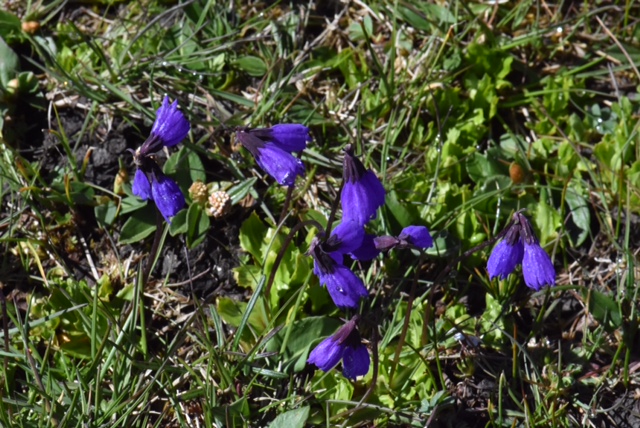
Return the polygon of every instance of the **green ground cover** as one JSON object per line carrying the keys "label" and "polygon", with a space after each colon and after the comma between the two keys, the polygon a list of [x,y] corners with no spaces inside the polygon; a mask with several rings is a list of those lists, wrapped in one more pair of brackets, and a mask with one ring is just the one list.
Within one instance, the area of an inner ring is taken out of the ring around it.
{"label": "green ground cover", "polygon": [[[638,252],[640,248],[640,188],[639,125],[640,5],[631,0],[590,2],[499,1],[336,1],[282,2],[214,0],[105,2],[5,1],[0,12],[0,299],[2,304],[0,422],[4,426],[261,426],[640,427],[640,369]],[[430,229],[435,245],[425,250],[395,249],[369,262],[348,262],[369,291],[356,310],[338,310],[313,272],[312,240],[351,208],[339,206],[345,148],[348,144],[385,185],[386,202],[366,228],[368,234],[397,236],[408,225],[423,225]],[[164,173],[178,182],[187,204],[167,225],[153,205],[132,194],[133,152],[147,139],[164,96],[176,101],[192,127],[185,141],[156,155]],[[556,271],[555,287],[527,288],[521,267],[504,279],[489,279],[486,266],[494,243],[519,209],[524,211]],[[290,189],[273,181],[237,141],[238,129],[271,127],[284,122],[309,126],[312,139],[300,157],[307,171]],[[327,373],[306,362],[312,349],[358,313],[358,328],[371,361],[366,376],[345,378],[339,365]],[[203,199],[191,184],[202,182]]]}

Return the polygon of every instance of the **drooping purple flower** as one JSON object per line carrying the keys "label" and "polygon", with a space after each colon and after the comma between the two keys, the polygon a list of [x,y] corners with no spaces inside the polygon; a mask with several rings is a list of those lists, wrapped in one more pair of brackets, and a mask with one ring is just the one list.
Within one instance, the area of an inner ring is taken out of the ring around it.
{"label": "drooping purple flower", "polygon": [[491,280],[496,276],[504,280],[509,274],[513,272],[518,264],[522,264],[525,284],[538,292],[543,286],[555,286],[555,270],[549,256],[540,245],[529,221],[519,210],[514,215],[511,222],[505,230],[503,239],[494,248],[487,263],[487,269]]}
{"label": "drooping purple flower", "polygon": [[348,378],[354,380],[359,376],[363,376],[368,373],[370,364],[370,358],[366,346],[362,343],[360,335],[356,327],[357,317],[356,315],[333,335],[322,341],[310,354],[307,362],[315,365],[320,369],[326,372],[330,370],[337,365],[340,360],[342,360],[343,366],[343,375]]}
{"label": "drooping purple flower", "polygon": [[416,248],[424,249],[429,248],[433,246],[433,240],[427,228],[423,226],[417,226],[413,225],[407,227],[403,229],[398,237],[401,243],[400,246],[412,246]]}
{"label": "drooping purple flower", "polygon": [[133,193],[145,200],[152,199],[167,222],[185,205],[185,198],[175,181],[163,174],[156,161],[150,156],[164,147],[172,147],[181,142],[188,135],[190,124],[178,108],[177,101],[169,104],[169,98],[165,97],[161,106],[158,110],[150,135],[147,139],[134,153],[134,162],[137,167],[132,187]]}
{"label": "drooping purple flower", "polygon": [[555,270],[552,262],[548,254],[541,247],[538,243],[524,245],[524,254],[522,263],[523,267],[523,276],[527,285],[537,291],[546,285],[551,286],[555,286]]}
{"label": "drooping purple flower", "polygon": [[384,204],[385,196],[385,191],[380,181],[372,170],[367,170],[362,163],[354,154],[351,146],[346,146],[343,164],[343,180],[344,184],[341,195],[341,200],[343,211],[343,220],[354,220],[363,226],[376,216],[377,209]]}
{"label": "drooping purple flower", "polygon": [[302,152],[306,147],[306,143],[312,140],[309,132],[309,128],[300,124],[277,124],[270,128],[258,129],[250,130],[249,132],[266,142],[267,141],[275,143],[282,149],[288,152]]}
{"label": "drooping purple flower", "polygon": [[513,245],[505,239],[498,243],[492,252],[487,263],[487,269],[491,279],[497,276],[501,279],[504,279],[515,270],[516,266],[522,262],[524,249],[522,242],[519,238]]}
{"label": "drooping purple flower", "polygon": [[339,308],[357,308],[361,299],[369,295],[361,279],[343,264],[344,254],[358,248],[364,236],[363,228],[350,227],[354,224],[344,222],[335,228],[330,238],[323,242],[316,237],[311,245],[309,253],[314,259],[314,272],[319,279],[320,283],[326,286],[335,305]]}
{"label": "drooping purple flower", "polygon": [[151,190],[153,199],[157,207],[167,222],[180,211],[185,204],[185,198],[177,183],[173,180],[160,172],[158,172],[152,176]]}
{"label": "drooping purple flower", "polygon": [[270,175],[281,185],[294,186],[296,177],[304,175],[304,165],[300,159],[292,155],[292,152],[300,152],[306,148],[306,143],[311,140],[308,127],[298,124],[281,124],[268,128],[262,128],[245,130],[241,129],[236,132],[237,139],[245,148],[251,152],[259,166]]}

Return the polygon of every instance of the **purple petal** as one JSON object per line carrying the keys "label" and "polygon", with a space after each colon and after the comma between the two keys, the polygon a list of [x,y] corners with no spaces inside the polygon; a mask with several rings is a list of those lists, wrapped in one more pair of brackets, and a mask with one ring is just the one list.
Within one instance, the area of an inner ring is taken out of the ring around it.
{"label": "purple petal", "polygon": [[[344,259],[343,254],[336,252],[330,252],[332,253],[327,253],[335,263],[335,265],[342,265]],[[315,257],[314,258],[314,264],[313,273],[319,278],[327,274],[320,268],[320,267]],[[333,269],[334,265],[332,264],[331,268]]]}
{"label": "purple petal", "polygon": [[165,96],[162,106],[157,110],[156,119],[154,122],[151,133],[156,135],[161,139],[165,146],[169,147],[174,146],[182,141],[188,134],[190,127],[189,123],[182,113],[177,107],[177,99],[170,105],[168,96]]}
{"label": "purple petal", "polygon": [[348,346],[343,353],[343,375],[347,378],[355,380],[358,376],[363,376],[368,373],[370,364],[370,359],[368,351],[365,345],[361,344],[357,346]]}
{"label": "purple petal", "polygon": [[273,177],[280,185],[293,186],[298,175],[303,176],[305,171],[302,161],[294,156],[278,147],[273,143],[267,143],[258,150],[259,155],[255,157],[257,162],[263,170]]}
{"label": "purple petal", "polygon": [[376,217],[376,212],[378,208],[384,204],[385,196],[385,191],[380,181],[372,171],[368,170],[358,181],[346,181],[341,195],[341,200],[343,211],[343,221],[348,220],[353,220],[361,225],[365,225],[371,219]]}
{"label": "purple petal", "polygon": [[391,236],[379,236],[374,238],[374,245],[377,250],[382,251],[388,251],[394,248],[401,243],[398,238]]}
{"label": "purple petal", "polygon": [[511,245],[505,240],[501,240],[494,248],[487,263],[487,269],[491,279],[497,276],[504,280],[508,275],[514,271],[515,267],[523,261],[523,253],[524,251],[522,242],[520,239],[515,245]]}
{"label": "purple petal", "polygon": [[139,197],[144,200],[152,199],[151,185],[145,173],[141,170],[137,168],[134,178],[132,186],[132,190],[133,194]]}
{"label": "purple petal", "polygon": [[424,249],[429,248],[433,246],[433,241],[431,236],[427,228],[423,226],[408,226],[402,230],[398,238],[401,240],[406,240],[410,244],[418,248]]}
{"label": "purple petal", "polygon": [[333,336],[331,336],[324,340],[312,350],[307,361],[308,363],[316,365],[320,369],[326,372],[336,366],[341,359],[346,348],[347,347],[338,343]]}
{"label": "purple petal", "polygon": [[352,252],[361,246],[365,234],[363,226],[352,220],[342,221],[338,226],[336,226],[331,233],[331,238],[326,242],[331,246],[333,241],[336,248],[331,248],[331,251],[336,251],[344,254]]}
{"label": "purple petal", "polygon": [[309,132],[309,128],[300,124],[279,124],[270,128],[271,140],[275,143],[282,149],[289,152],[300,152],[306,148],[306,143],[311,140]]}
{"label": "purple petal", "polygon": [[523,269],[523,273],[526,285],[537,291],[546,286],[555,286],[555,270],[552,262],[549,256],[538,243],[524,245],[524,256],[522,261]]}
{"label": "purple petal", "polygon": [[356,249],[350,253],[351,258],[355,260],[364,261],[368,261],[376,258],[381,251],[377,249],[374,241],[375,235],[369,234],[365,234],[362,241],[361,245]]}
{"label": "purple petal", "polygon": [[159,173],[154,178],[152,185],[152,195],[157,207],[167,222],[170,222],[170,218],[177,214],[185,205],[185,198],[176,182],[163,174]]}
{"label": "purple petal", "polygon": [[341,309],[348,308],[357,309],[361,298],[368,297],[368,293],[361,279],[357,276],[348,268],[341,264],[337,264],[334,268],[333,272],[324,274],[319,277],[321,282],[325,284],[336,306]]}

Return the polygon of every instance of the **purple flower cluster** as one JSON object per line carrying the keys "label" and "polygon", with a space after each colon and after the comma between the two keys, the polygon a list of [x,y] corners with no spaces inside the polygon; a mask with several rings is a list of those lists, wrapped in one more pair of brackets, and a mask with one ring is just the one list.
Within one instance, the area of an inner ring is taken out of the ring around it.
{"label": "purple flower cluster", "polygon": [[137,167],[132,187],[133,193],[144,200],[152,199],[167,222],[185,205],[185,198],[176,182],[164,174],[151,155],[166,147],[173,147],[182,141],[187,135],[190,129],[190,124],[184,116],[178,109],[177,100],[170,104],[169,98],[165,96],[163,103],[157,111],[156,118],[152,127],[151,134],[143,144],[134,153],[134,162]]}
{"label": "purple flower cluster", "polygon": [[[366,169],[360,160],[355,156],[351,147],[346,147],[343,165],[343,187],[341,195],[342,221],[332,232],[328,239],[321,235],[315,238],[309,251],[314,260],[314,273],[318,276],[320,283],[326,286],[335,305],[341,309],[357,309],[361,299],[368,297],[368,292],[361,279],[343,263],[346,254],[355,260],[364,261],[371,260],[383,251],[387,251],[393,248],[428,248],[434,244],[427,228],[423,226],[410,226],[403,229],[398,237],[384,236],[379,237],[366,233],[364,228],[368,222],[376,217],[378,208],[385,204],[385,191],[381,182],[371,169]],[[365,346],[361,344],[360,336],[355,327],[356,321],[355,317],[334,335],[321,342],[311,353],[308,361],[324,371],[330,370],[342,359],[344,376],[353,379],[368,372],[369,368],[369,356]]]}
{"label": "purple flower cluster", "polygon": [[306,143],[311,140],[308,127],[298,124],[280,124],[269,128],[263,128],[243,130],[237,130],[236,135],[238,140],[254,157],[259,166],[276,180],[280,185],[294,186],[296,177],[304,175],[305,169],[301,160],[291,153],[303,151],[306,147]]}
{"label": "purple flower cluster", "polygon": [[498,277],[503,280],[516,269],[517,265],[522,264],[523,275],[527,286],[537,291],[543,287],[555,285],[555,270],[549,256],[541,247],[529,221],[519,210],[514,214],[511,222],[505,230],[503,239],[494,247],[487,264],[487,269],[491,279]]}

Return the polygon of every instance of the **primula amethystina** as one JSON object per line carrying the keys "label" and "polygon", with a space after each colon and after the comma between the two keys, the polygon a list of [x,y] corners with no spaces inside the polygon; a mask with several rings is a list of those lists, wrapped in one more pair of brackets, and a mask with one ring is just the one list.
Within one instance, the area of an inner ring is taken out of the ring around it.
{"label": "primula amethystina", "polygon": [[384,204],[385,198],[385,191],[379,179],[371,169],[367,170],[359,159],[355,157],[351,146],[346,146],[343,164],[343,181],[344,183],[341,195],[341,201],[343,212],[343,220],[353,220],[363,226],[376,216],[377,209]]}
{"label": "primula amethystina", "polygon": [[251,152],[259,166],[276,180],[280,185],[293,186],[295,182],[296,177],[304,175],[305,169],[301,160],[291,154],[295,152],[302,152],[306,147],[306,143],[311,140],[308,127],[298,124],[280,124],[269,128],[238,130],[236,134],[238,140],[245,148]]}
{"label": "primula amethystina", "polygon": [[333,335],[324,340],[312,350],[307,362],[315,365],[320,369],[326,372],[330,370],[334,367],[342,360],[343,364],[343,375],[350,379],[355,379],[359,376],[363,376],[368,373],[370,364],[370,358],[366,346],[362,343],[360,335],[356,327],[357,316],[355,316]]}
{"label": "primula amethystina", "polygon": [[343,264],[344,255],[359,248],[364,236],[364,229],[354,221],[344,221],[333,230],[330,237],[324,242],[316,237],[312,243],[308,254],[314,258],[314,272],[319,279],[320,283],[326,286],[336,306],[340,308],[357,308],[360,300],[369,295],[361,279]]}
{"label": "primula amethystina", "polygon": [[169,98],[165,96],[163,103],[157,112],[155,121],[152,127],[151,134],[143,144],[134,153],[134,162],[138,168],[135,174],[132,189],[134,194],[145,200],[152,199],[167,222],[185,205],[185,198],[175,181],[163,174],[161,169],[151,155],[165,147],[175,146],[183,140],[189,132],[190,124],[178,109],[177,102],[169,103]]}
{"label": "primula amethystina", "polygon": [[541,248],[528,219],[519,211],[514,214],[512,221],[507,227],[503,239],[494,248],[487,263],[487,269],[491,280],[496,276],[504,280],[509,274],[513,272],[518,264],[522,264],[523,274],[527,286],[537,291],[543,287],[555,285],[555,271],[549,255]]}

